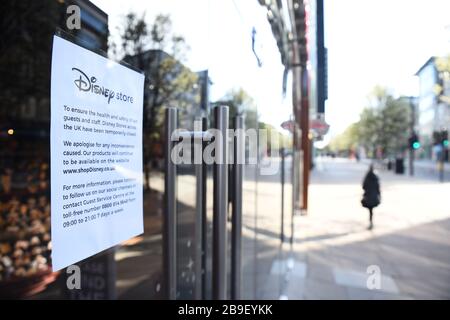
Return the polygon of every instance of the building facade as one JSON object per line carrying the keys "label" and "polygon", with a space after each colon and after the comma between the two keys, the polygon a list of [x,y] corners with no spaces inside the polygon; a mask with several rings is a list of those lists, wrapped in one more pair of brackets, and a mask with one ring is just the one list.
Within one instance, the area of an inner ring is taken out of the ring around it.
{"label": "building facade", "polygon": [[448,162],[448,147],[441,140],[444,135],[448,135],[448,131],[450,126],[450,105],[449,101],[450,91],[449,71],[445,69],[445,64],[441,69],[439,61],[445,61],[445,58],[431,57],[416,73],[419,79],[419,93],[417,101],[417,117],[416,130],[420,140],[421,147],[417,152],[419,158],[424,159],[439,160],[443,159]]}

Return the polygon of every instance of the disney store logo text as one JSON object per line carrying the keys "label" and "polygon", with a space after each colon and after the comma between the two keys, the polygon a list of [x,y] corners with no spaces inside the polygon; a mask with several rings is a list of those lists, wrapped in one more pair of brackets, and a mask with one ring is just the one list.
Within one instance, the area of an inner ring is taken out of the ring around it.
{"label": "disney store logo text", "polygon": [[110,89],[100,85],[96,84],[97,78],[93,76],[92,77],[88,77],[85,72],[77,68],[73,67],[72,70],[76,72],[78,77],[74,81],[75,85],[80,91],[89,92],[96,94],[101,95],[108,99],[108,105],[111,100],[115,98],[115,99],[131,103],[133,103],[133,97],[120,92],[116,92]]}

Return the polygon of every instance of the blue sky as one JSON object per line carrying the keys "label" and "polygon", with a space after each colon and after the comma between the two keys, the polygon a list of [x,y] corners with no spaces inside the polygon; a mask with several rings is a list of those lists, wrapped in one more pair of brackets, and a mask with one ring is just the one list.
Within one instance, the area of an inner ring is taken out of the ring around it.
{"label": "blue sky", "polygon": [[[413,74],[430,56],[450,53],[450,0],[325,0],[325,39],[329,52],[329,84],[329,99],[326,105],[326,120],[331,126],[331,136],[341,132],[351,123],[358,120],[359,114],[366,104],[368,92],[377,84],[388,86],[397,94],[415,95],[418,89]],[[266,10],[255,0],[199,0],[193,1],[171,0],[133,0],[121,1],[93,0],[94,3],[109,14],[110,31],[114,35],[121,16],[131,10],[138,12],[146,11],[149,23],[157,13],[168,13],[172,16],[174,32],[184,35],[191,48],[186,64],[194,71],[209,69],[214,84],[212,88],[212,100],[219,99],[225,92],[233,87],[243,86],[255,99],[261,114],[261,120],[277,126],[289,117],[291,110],[290,92],[284,99],[281,94],[282,67],[277,47],[266,18]],[[257,31],[258,48],[264,67],[258,68],[251,49],[251,30],[253,26]]]}

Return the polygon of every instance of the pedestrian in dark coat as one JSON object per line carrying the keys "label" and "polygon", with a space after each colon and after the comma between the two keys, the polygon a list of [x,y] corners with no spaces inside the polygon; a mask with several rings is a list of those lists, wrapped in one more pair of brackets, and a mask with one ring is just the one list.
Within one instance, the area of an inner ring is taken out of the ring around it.
{"label": "pedestrian in dark coat", "polygon": [[369,218],[370,222],[369,229],[373,229],[373,209],[380,204],[381,198],[379,180],[378,176],[374,172],[373,165],[370,165],[369,170],[366,175],[363,182],[363,186],[364,192],[363,199],[361,200],[362,206],[369,210]]}

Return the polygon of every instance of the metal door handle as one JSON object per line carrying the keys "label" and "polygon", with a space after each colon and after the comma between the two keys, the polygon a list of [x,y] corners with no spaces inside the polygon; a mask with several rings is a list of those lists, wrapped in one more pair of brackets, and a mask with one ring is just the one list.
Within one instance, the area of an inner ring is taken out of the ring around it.
{"label": "metal door handle", "polygon": [[218,106],[214,109],[215,127],[219,132],[221,137],[215,141],[216,145],[215,152],[214,175],[214,192],[213,215],[213,260],[212,271],[213,299],[218,300],[222,300],[226,299],[227,287],[227,275],[226,271],[227,261],[227,225],[228,185],[228,138],[227,134],[228,130],[228,107],[224,106]]}
{"label": "metal door handle", "polygon": [[165,209],[163,221],[163,258],[165,286],[167,293],[168,299],[172,300],[176,299],[176,245],[177,208],[176,205],[176,164],[172,161],[171,156],[175,141],[172,141],[172,134],[177,128],[177,123],[178,113],[176,108],[166,108],[166,128],[165,132],[166,136],[165,155],[165,190],[164,197]]}
{"label": "metal door handle", "polygon": [[[229,111],[227,106],[219,106],[214,109],[215,127],[220,133],[221,137],[216,140],[214,172],[213,231],[212,283],[213,299],[221,300],[226,299],[227,287],[227,224],[228,190],[228,117]],[[165,153],[165,206],[163,235],[164,251],[164,264],[165,280],[169,299],[176,299],[176,290],[177,286],[176,279],[176,257],[177,253],[176,240],[177,213],[176,208],[176,164],[172,161],[171,156],[175,143],[180,139],[188,137],[205,141],[211,140],[212,135],[205,130],[201,132],[188,132],[171,135],[177,128],[177,108],[166,108],[166,140]],[[200,197],[204,199],[197,198],[197,204],[202,207],[198,212],[202,219],[202,226],[201,233],[206,239],[206,203],[205,199],[206,179],[206,165],[201,167],[197,167],[197,174],[198,180],[197,187],[202,190]],[[203,242],[203,260],[202,265],[206,268],[206,243]],[[199,293],[200,283],[196,282],[196,298],[200,297]],[[235,181],[242,181],[242,171],[240,167],[235,173],[240,174],[240,178]],[[241,212],[240,206],[236,203],[233,209]],[[240,244],[240,231],[235,244]],[[241,191],[235,199],[241,199]],[[203,282],[203,297],[206,287]],[[235,214],[236,219],[242,214]],[[237,226],[241,229],[239,220]],[[197,250],[197,257],[201,251]],[[198,231],[195,239],[198,239]],[[238,261],[240,266],[240,257]]]}
{"label": "metal door handle", "polygon": [[242,249],[242,193],[243,174],[245,157],[245,143],[244,124],[243,117],[238,115],[234,118],[235,124],[235,129],[241,131],[236,131],[234,137],[233,167],[234,167],[233,173],[232,206],[232,229],[231,276],[232,285],[231,288],[231,299],[236,300],[241,299],[241,285],[242,269],[241,265]]}

